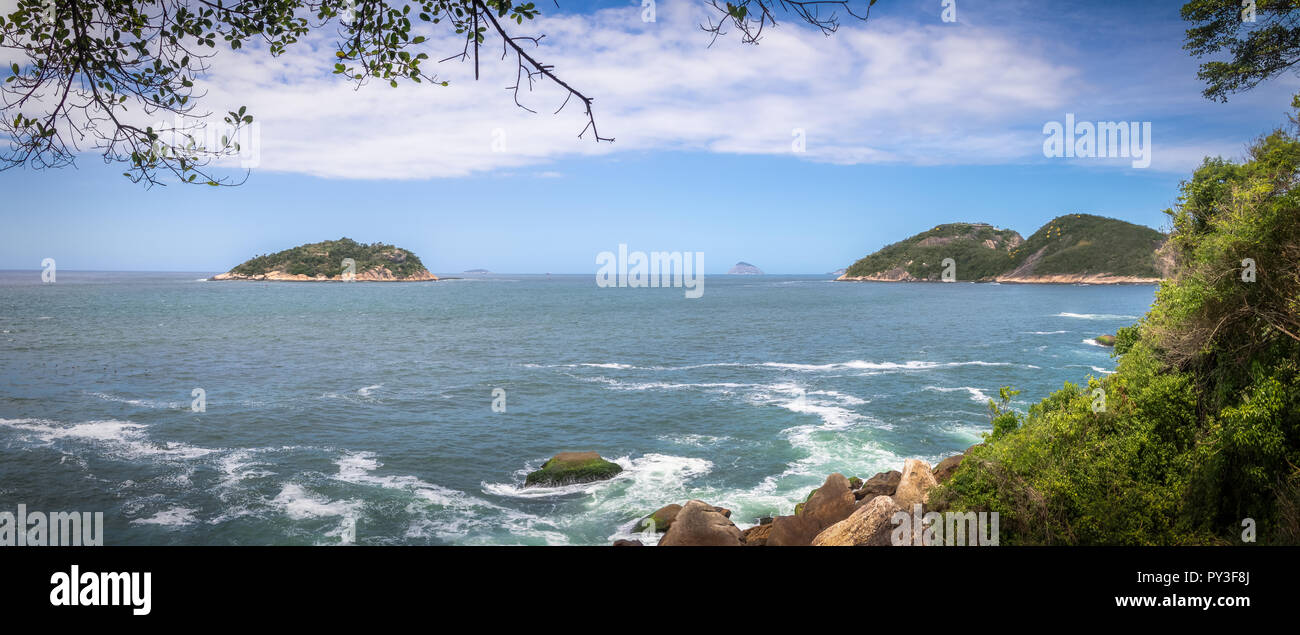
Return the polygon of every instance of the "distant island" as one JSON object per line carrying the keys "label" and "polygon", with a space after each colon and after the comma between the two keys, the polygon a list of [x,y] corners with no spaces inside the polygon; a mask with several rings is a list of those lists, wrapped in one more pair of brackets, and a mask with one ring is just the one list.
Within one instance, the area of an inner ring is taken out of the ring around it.
{"label": "distant island", "polygon": [[1014,230],[996,228],[986,223],[954,223],[941,225],[886,247],[857,261],[837,281],[942,281],[946,259],[952,259],[954,280],[966,281],[1021,283],[1151,284],[1164,278],[1172,263],[1160,250],[1167,236],[1151,228],[1115,219],[1087,214],[1070,214],[1056,218],[1038,230],[1027,240]]}
{"label": "distant island", "polygon": [[742,261],[740,261],[733,266],[727,273],[729,275],[764,275],[764,272],[757,267],[749,263]]}
{"label": "distant island", "polygon": [[[426,269],[417,256],[408,250],[384,243],[362,244],[345,237],[337,240],[306,244],[272,254],[255,256],[227,272],[213,276],[210,280],[293,281],[345,281],[349,280],[378,282],[433,281],[439,279]],[[345,278],[347,270],[354,274]]]}
{"label": "distant island", "polygon": [[480,268],[466,270],[462,273],[471,274],[487,274],[491,272],[486,269]]}

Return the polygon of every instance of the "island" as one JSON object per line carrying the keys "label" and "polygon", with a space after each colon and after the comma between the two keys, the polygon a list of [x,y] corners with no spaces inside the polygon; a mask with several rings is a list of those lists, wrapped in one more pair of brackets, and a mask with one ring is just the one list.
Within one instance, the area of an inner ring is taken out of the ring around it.
{"label": "island", "polygon": [[1154,229],[1119,220],[1088,214],[1068,214],[1054,219],[1026,239],[1014,230],[997,228],[987,223],[952,223],[939,226],[883,248],[855,262],[837,281],[965,281],[1011,283],[1104,284],[1154,284],[1165,278],[1172,265],[1172,257],[1162,250],[1167,237]]}
{"label": "island", "polygon": [[742,261],[740,261],[733,266],[727,273],[729,275],[764,275],[764,272],[757,267],[749,263]]}
{"label": "island", "polygon": [[437,277],[429,272],[413,252],[388,244],[381,243],[363,244],[345,237],[337,240],[305,244],[271,254],[255,256],[227,272],[213,276],[210,280],[337,282],[341,281],[392,282],[437,281]]}

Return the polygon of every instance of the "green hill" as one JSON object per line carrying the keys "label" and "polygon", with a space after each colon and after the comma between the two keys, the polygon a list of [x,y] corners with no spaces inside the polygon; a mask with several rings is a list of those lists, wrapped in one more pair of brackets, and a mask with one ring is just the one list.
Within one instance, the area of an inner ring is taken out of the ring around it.
{"label": "green hill", "polygon": [[944,258],[954,259],[956,280],[1023,282],[1134,282],[1155,280],[1163,277],[1164,265],[1157,252],[1165,239],[1164,234],[1145,226],[1088,214],[1071,214],[1058,217],[1039,229],[1027,241],[1014,231],[980,223],[961,223],[945,224],[890,245],[854,263],[841,279],[850,280],[903,281],[941,281]]}
{"label": "green hill", "polygon": [[342,280],[345,269],[345,260],[350,259],[355,262],[355,280],[435,280],[416,255],[408,250],[384,243],[362,244],[347,238],[335,240],[302,245],[271,254],[257,256],[231,269],[228,273],[215,276],[215,280]]}
{"label": "green hill", "polygon": [[1166,239],[1165,235],[1151,228],[1114,219],[1087,214],[1070,214],[1058,217],[1041,228],[1013,252],[1015,268],[1006,275],[1013,277],[1065,275],[1104,275],[1124,277],[1155,278],[1164,277],[1156,252]]}
{"label": "green hill", "polygon": [[944,269],[942,262],[945,258],[952,258],[957,265],[955,272],[958,280],[977,280],[990,278],[1009,269],[1012,258],[1012,250],[1023,242],[1022,236],[1012,230],[998,229],[984,223],[953,223],[939,226],[883,248],[851,265],[843,277],[894,281],[917,280],[939,281]]}

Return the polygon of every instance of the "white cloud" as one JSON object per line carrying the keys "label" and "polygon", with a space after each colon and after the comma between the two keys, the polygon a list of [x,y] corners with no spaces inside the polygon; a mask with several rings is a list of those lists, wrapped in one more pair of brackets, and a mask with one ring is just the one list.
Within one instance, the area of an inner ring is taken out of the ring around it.
{"label": "white cloud", "polygon": [[[481,60],[482,80],[472,80],[472,64],[452,61],[430,67],[452,86],[404,85],[395,90],[380,82],[358,89],[331,74],[333,33],[316,34],[277,59],[255,49],[223,54],[200,87],[208,91],[202,106],[216,112],[246,104],[261,124],[260,168],[336,178],[414,178],[449,177],[547,164],[562,157],[641,151],[685,150],[743,154],[790,154],[793,129],[806,130],[808,151],[798,158],[833,163],[993,163],[1041,156],[1038,125],[1024,125],[1026,113],[1055,112],[1070,95],[1074,70],[1036,57],[1011,33],[948,25],[918,26],[883,20],[844,25],[832,38],[787,23],[767,33],[759,46],[742,45],[733,34],[708,47],[708,36],[697,28],[704,14],[695,4],[660,4],[657,23],[642,23],[639,7],[603,10],[593,14],[541,18],[515,31],[547,34],[536,55],[570,83],[592,97],[601,135],[616,137],[614,144],[576,138],[586,121],[576,100],[554,116],[564,94],[547,83],[520,97],[537,115],[516,107],[506,87],[515,83],[514,58],[500,59],[500,41],[489,40]],[[429,55],[435,60],[459,50],[460,44],[431,29]],[[494,152],[494,138],[504,141],[503,152]]]}
{"label": "white cloud", "polygon": [[[1077,68],[1053,61],[1022,32],[962,24],[920,24],[874,18],[866,23],[847,22],[831,38],[788,21],[768,31],[759,46],[741,44],[734,33],[709,46],[709,36],[699,29],[705,10],[694,2],[660,2],[656,23],[642,23],[640,6],[538,19],[512,29],[518,34],[546,34],[535,55],[594,101],[600,134],[617,138],[613,144],[577,138],[587,121],[577,100],[555,115],[565,93],[546,82],[519,98],[537,114],[516,107],[508,89],[517,78],[513,57],[500,60],[500,42],[489,38],[480,64],[482,79],[474,82],[472,63],[432,63],[462,47],[442,26],[424,26],[431,69],[452,86],[404,84],[395,89],[380,81],[359,89],[332,73],[334,29],[316,32],[276,59],[258,47],[221,52],[198,88],[206,92],[199,106],[216,114],[245,104],[260,124],[259,169],[334,178],[409,179],[452,177],[529,168],[541,177],[553,177],[552,163],[565,157],[670,151],[789,155],[796,128],[806,134],[806,151],[795,158],[828,163],[981,164],[1042,161],[1042,125],[1099,98]],[[1156,135],[1152,169],[1184,171],[1206,144],[1180,140],[1178,147]],[[1110,119],[1144,114],[1120,112]]]}

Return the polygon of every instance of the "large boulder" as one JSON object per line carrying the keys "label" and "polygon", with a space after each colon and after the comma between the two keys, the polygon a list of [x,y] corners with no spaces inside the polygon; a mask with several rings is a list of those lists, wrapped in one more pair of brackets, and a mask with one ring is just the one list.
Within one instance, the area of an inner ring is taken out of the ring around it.
{"label": "large boulder", "polygon": [[659,509],[640,521],[637,526],[636,531],[641,532],[649,529],[653,520],[653,527],[656,532],[666,532],[672,524],[683,506],[676,504],[670,504]]}
{"label": "large boulder", "polygon": [[813,492],[806,502],[801,505],[794,516],[784,516],[774,519],[772,529],[766,544],[770,546],[807,546],[820,531],[852,514],[855,507],[855,498],[847,478],[837,472],[827,477],[823,485]]}
{"label": "large boulder", "polygon": [[543,464],[541,468],[527,475],[524,486],[558,486],[609,479],[621,472],[622,468],[617,464],[604,459],[597,452],[561,452]]}
{"label": "large boulder", "polygon": [[794,515],[790,516],[779,516],[774,519],[765,546],[806,546],[810,544],[812,539],[823,529],[814,521],[805,515]]}
{"label": "large boulder", "polygon": [[742,541],[745,546],[766,546],[774,526],[771,522],[754,526],[742,531],[741,536]]}
{"label": "large boulder", "polygon": [[810,518],[821,528],[827,527],[846,518],[853,513],[855,500],[848,479],[839,473],[832,473],[808,500],[804,505],[801,515]]}
{"label": "large boulder", "polygon": [[911,510],[913,505],[917,503],[925,504],[928,491],[935,486],[937,482],[929,465],[919,459],[906,459],[900,481],[893,497],[894,502],[901,508],[905,510]]}
{"label": "large boulder", "polygon": [[828,527],[816,535],[810,543],[814,546],[887,546],[891,544],[890,535],[894,526],[891,520],[893,515],[901,509],[890,496],[880,495],[861,506],[849,517]]}
{"label": "large boulder", "polygon": [[933,473],[937,483],[943,483],[947,481],[957,469],[965,455],[956,455],[945,459],[935,466]]}
{"label": "large boulder", "polygon": [[698,500],[691,500],[686,503],[678,513],[671,526],[659,543],[660,546],[741,546],[741,532],[727,517],[720,513],[712,506]]}
{"label": "large boulder", "polygon": [[645,546],[638,540],[621,539],[614,541],[613,546]]}
{"label": "large boulder", "polygon": [[854,493],[855,498],[860,500],[878,496],[892,496],[901,480],[901,473],[895,470],[876,474],[863,483]]}

